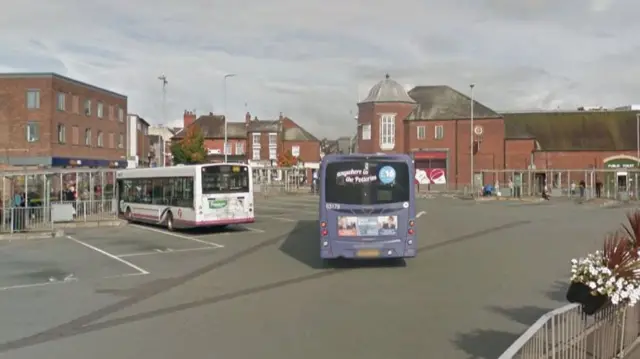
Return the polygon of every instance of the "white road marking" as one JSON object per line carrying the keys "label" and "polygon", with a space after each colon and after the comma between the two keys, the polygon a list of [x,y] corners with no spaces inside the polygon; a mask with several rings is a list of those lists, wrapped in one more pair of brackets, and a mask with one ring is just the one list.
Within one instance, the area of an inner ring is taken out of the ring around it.
{"label": "white road marking", "polygon": [[254,228],[250,227],[242,226],[240,227],[248,231],[259,233],[264,233],[265,231],[261,229]]}
{"label": "white road marking", "polygon": [[115,275],[104,277],[101,279],[112,279],[125,278],[130,277],[141,276],[149,274],[150,273],[146,273],[134,272],[136,273],[131,273]]}
{"label": "white road marking", "polygon": [[149,274],[149,272],[144,269],[115,255],[96,247],[82,241],[70,236],[66,236],[71,240],[92,250],[104,255],[125,265],[126,265],[142,274]]}
{"label": "white road marking", "polygon": [[56,281],[52,281],[32,284],[18,285],[2,287],[0,287],[0,291],[5,291],[19,289],[23,289],[40,287],[49,286],[47,285],[66,284],[78,281],[75,278],[70,280]]}
{"label": "white road marking", "polygon": [[271,218],[287,222],[296,222],[298,221],[293,219],[282,217],[268,215],[258,214],[257,217],[264,217]]}
{"label": "white road marking", "polygon": [[271,209],[285,212],[306,213],[315,215],[319,214],[317,210],[308,210],[300,208],[285,207],[281,206],[265,205],[258,204],[256,207],[256,211],[259,212],[261,208],[267,209]]}
{"label": "white road marking", "polygon": [[319,202],[319,198],[311,199],[303,199],[295,200],[287,198],[286,199],[274,198],[272,197],[267,200],[263,201],[256,201],[257,205],[258,206],[259,206],[263,203],[274,203],[291,204],[293,205],[298,204],[302,205],[309,204],[316,204],[316,206]]}
{"label": "white road marking", "polygon": [[427,213],[426,211],[423,211],[419,212],[416,216],[416,218],[419,218],[423,215]]}
{"label": "white road marking", "polygon": [[218,247],[207,246],[207,247],[192,248],[180,249],[169,249],[165,251],[160,250],[156,249],[155,251],[144,252],[130,253],[126,254],[118,255],[119,258],[134,257],[141,256],[154,255],[167,254],[198,251],[213,250],[218,249]]}
{"label": "white road marking", "polygon": [[166,235],[188,240],[192,241],[209,246],[221,248],[225,246],[217,243],[210,242],[196,238],[176,233],[162,230],[154,228],[143,226],[135,224],[129,224],[129,226],[140,229],[160,233]]}

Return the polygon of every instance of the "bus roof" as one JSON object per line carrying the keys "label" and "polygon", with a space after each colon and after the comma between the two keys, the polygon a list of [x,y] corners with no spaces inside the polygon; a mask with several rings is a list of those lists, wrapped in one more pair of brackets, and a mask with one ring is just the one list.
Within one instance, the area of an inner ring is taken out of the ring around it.
{"label": "bus roof", "polygon": [[192,176],[203,167],[211,167],[224,165],[245,166],[249,166],[242,163],[210,163],[208,164],[186,165],[181,165],[166,167],[144,168],[126,169],[117,171],[117,178],[150,178],[157,177],[180,176]]}
{"label": "bus roof", "polygon": [[356,154],[330,154],[323,157],[322,161],[326,163],[340,161],[344,161],[364,159],[373,159],[394,160],[398,160],[411,162],[413,158],[409,155],[405,154],[397,154],[375,153],[358,153]]}

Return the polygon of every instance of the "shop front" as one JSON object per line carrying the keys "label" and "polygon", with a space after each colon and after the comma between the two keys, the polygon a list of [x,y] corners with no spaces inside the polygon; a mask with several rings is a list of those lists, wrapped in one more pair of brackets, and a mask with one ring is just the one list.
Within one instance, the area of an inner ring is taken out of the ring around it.
{"label": "shop front", "polygon": [[[619,155],[603,159],[605,172],[604,173],[603,184],[605,193],[622,193],[635,194],[638,189],[639,171],[638,173],[640,159],[631,156]],[[595,182],[599,182],[598,178]]]}

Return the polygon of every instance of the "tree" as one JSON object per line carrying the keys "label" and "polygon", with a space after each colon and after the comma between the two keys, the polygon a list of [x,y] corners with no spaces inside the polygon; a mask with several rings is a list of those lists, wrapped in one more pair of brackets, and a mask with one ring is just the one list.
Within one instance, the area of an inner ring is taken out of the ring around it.
{"label": "tree", "polygon": [[291,151],[290,150],[280,154],[278,158],[278,166],[281,167],[286,167],[284,168],[296,166],[298,164],[299,160],[298,158],[293,156]]}
{"label": "tree", "polygon": [[207,152],[204,146],[204,136],[201,130],[198,126],[192,125],[187,128],[185,136],[178,141],[173,143],[171,147],[171,151],[173,158],[173,164],[197,164],[205,162]]}

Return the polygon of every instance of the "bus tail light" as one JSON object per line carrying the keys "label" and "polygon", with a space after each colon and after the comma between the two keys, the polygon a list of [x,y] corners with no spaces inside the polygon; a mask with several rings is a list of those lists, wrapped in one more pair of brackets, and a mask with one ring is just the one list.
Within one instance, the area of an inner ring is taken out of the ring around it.
{"label": "bus tail light", "polygon": [[324,221],[320,222],[320,224],[321,228],[325,228],[327,227],[327,223]]}
{"label": "bus tail light", "polygon": [[411,235],[415,234],[414,233],[414,232],[413,228],[409,228],[408,230],[408,234]]}
{"label": "bus tail light", "polygon": [[409,226],[412,227],[415,225],[415,222],[412,220],[409,221]]}
{"label": "bus tail light", "polygon": [[326,236],[328,235],[328,231],[326,228],[324,230],[323,228],[321,232],[322,236]]}

